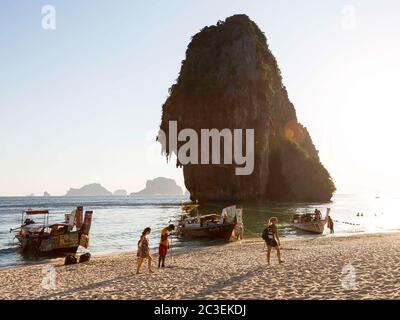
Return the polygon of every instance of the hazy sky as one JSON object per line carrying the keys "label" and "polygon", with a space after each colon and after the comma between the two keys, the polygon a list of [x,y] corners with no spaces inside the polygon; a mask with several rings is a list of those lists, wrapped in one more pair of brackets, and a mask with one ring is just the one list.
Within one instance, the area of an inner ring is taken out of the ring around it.
{"label": "hazy sky", "polygon": [[[322,1],[318,0],[254,1],[135,1],[131,0],[53,1],[25,1],[1,0],[0,9],[0,195],[42,194],[45,190],[54,195],[64,194],[69,187],[79,187],[90,182],[99,182],[112,191],[121,187],[131,192],[142,189],[147,179],[163,176],[174,178],[183,186],[182,172],[159,155],[160,147],[153,142],[161,117],[161,107],[178,74],[190,38],[204,26],[213,24],[233,14],[244,13],[250,16],[266,34],[270,48],[278,60],[289,95],[296,108],[299,121],[307,127],[320,153],[321,159],[333,177],[339,192],[398,192],[400,183],[400,153],[399,149],[400,105],[398,76],[400,72],[400,4],[399,0]],[[56,30],[43,30],[41,7],[48,3],[56,8]]]}

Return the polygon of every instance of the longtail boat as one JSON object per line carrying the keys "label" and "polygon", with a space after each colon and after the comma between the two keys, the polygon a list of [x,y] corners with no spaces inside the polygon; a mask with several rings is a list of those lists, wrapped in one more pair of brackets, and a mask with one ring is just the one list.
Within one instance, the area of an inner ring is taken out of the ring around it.
{"label": "longtail boat", "polygon": [[312,213],[298,214],[294,214],[292,218],[292,220],[294,227],[300,230],[301,230],[313,233],[322,234],[324,231],[325,226],[328,220],[328,217],[330,213],[330,208],[327,208],[327,211],[325,216],[323,219],[319,211]]}
{"label": "longtail boat", "polygon": [[22,212],[21,226],[14,229],[10,229],[10,232],[19,231],[15,236],[19,241],[21,248],[24,252],[33,252],[39,254],[74,253],[78,250],[79,246],[87,248],[89,244],[89,235],[92,219],[93,211],[86,211],[83,219],[83,207],[78,207],[70,213],[64,215],[65,220],[60,222],[49,222],[49,218],[50,214],[49,210],[27,210]]}
{"label": "longtail boat", "polygon": [[214,214],[200,215],[198,210],[199,206],[198,204],[190,204],[188,205],[183,205],[182,210],[186,213],[182,215],[178,225],[178,235],[187,238],[199,238],[218,239],[229,240],[236,225],[236,206],[229,207],[224,209],[222,214]]}

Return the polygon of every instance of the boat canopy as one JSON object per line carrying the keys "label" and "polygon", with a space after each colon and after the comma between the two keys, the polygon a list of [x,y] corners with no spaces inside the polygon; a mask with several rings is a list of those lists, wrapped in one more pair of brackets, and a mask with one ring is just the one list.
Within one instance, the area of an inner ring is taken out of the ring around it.
{"label": "boat canopy", "polygon": [[47,210],[28,210],[24,212],[28,215],[48,214],[49,214],[49,211]]}

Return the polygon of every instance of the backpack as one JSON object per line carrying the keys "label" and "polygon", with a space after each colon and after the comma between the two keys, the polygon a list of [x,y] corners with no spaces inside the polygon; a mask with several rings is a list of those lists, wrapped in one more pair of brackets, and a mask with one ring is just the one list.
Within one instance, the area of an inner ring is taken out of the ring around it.
{"label": "backpack", "polygon": [[269,228],[268,227],[264,229],[261,236],[264,241],[267,241],[268,237]]}
{"label": "backpack", "polygon": [[89,253],[84,253],[86,254],[82,254],[79,258],[79,263],[89,262],[91,257],[91,254]]}
{"label": "backpack", "polygon": [[77,262],[77,258],[73,255],[67,255],[65,258],[64,265],[69,265],[76,264]]}

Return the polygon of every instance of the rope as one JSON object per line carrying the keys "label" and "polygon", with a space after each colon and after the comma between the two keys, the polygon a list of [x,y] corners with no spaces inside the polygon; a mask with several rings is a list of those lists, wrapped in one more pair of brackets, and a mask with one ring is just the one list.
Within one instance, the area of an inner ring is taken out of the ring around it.
{"label": "rope", "polygon": [[[292,213],[282,212],[282,209],[280,208],[275,209],[273,208],[260,209],[254,208],[250,208],[246,210],[248,211],[257,212],[268,213],[272,213],[274,212],[285,215],[292,215]],[[350,225],[357,226],[361,226],[361,224],[343,221],[333,220],[335,222]],[[224,208],[226,207],[216,203],[207,203],[207,206],[210,206],[220,208]],[[255,233],[250,230],[247,228],[244,229],[249,233],[259,236],[259,233]]]}
{"label": "rope", "polygon": [[250,230],[246,227],[243,225],[244,230],[251,234],[256,235],[258,237],[260,237],[260,233],[257,233]]}
{"label": "rope", "polygon": [[362,225],[360,224],[354,223],[341,221],[335,220],[333,220],[334,222],[339,223],[351,225],[358,226]]}
{"label": "rope", "polygon": [[[275,208],[270,208],[260,209],[252,207],[249,208],[245,210],[250,211],[265,213],[274,212],[281,214],[287,214],[287,213],[286,212],[282,212],[282,210],[286,210],[282,208],[273,209]],[[206,207],[209,206],[223,209],[223,208],[227,207],[219,204],[213,203],[208,203],[207,202]],[[288,214],[288,215],[292,215],[290,214]]]}
{"label": "rope", "polygon": [[[270,214],[277,214],[285,216],[291,216],[294,214],[301,214],[302,211],[290,212],[287,211],[291,210],[285,207],[281,208],[266,208],[260,209],[256,207],[251,207],[251,206],[246,208],[246,211],[263,213],[267,215]],[[225,208],[226,206],[218,204],[219,203],[208,203],[207,202],[206,207],[213,207],[221,209]],[[301,209],[306,210],[306,214],[307,212],[307,208],[303,208]]]}

